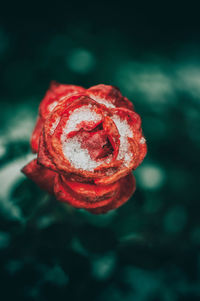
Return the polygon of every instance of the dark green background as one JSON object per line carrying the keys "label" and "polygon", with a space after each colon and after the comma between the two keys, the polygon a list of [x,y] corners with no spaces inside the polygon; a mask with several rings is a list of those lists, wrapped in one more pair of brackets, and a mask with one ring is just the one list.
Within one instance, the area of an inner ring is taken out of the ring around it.
{"label": "dark green background", "polygon": [[[200,205],[199,189],[200,115],[200,44],[199,9],[190,2],[160,3],[144,2],[128,4],[127,2],[65,2],[50,3],[22,2],[8,2],[1,5],[0,16],[0,165],[0,300],[64,300],[187,301],[200,300]],[[38,106],[51,80],[80,85],[87,87],[100,83],[111,84],[119,87],[123,94],[133,101],[136,111],[142,116],[144,133],[148,143],[148,155],[142,164],[136,171],[137,191],[127,204],[117,210],[101,216],[92,215],[84,211],[66,207],[50,198],[33,183],[20,174],[20,170],[31,158],[29,140],[36,119]]]}

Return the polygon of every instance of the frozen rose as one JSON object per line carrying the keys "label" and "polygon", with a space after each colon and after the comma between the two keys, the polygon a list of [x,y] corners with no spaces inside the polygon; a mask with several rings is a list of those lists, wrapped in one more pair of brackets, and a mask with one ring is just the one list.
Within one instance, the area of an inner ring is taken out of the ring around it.
{"label": "frozen rose", "polygon": [[31,140],[32,151],[37,153],[37,158],[24,167],[22,171],[42,188],[55,195],[58,200],[69,204],[77,208],[83,208],[93,213],[104,213],[120,206],[128,200],[135,191],[135,180],[131,172],[143,161],[147,151],[145,139],[142,134],[140,117],[134,110],[132,103],[120,93],[116,87],[105,85],[98,85],[87,89],[77,86],[60,84],[53,82],[50,87],[40,105],[38,119]]}

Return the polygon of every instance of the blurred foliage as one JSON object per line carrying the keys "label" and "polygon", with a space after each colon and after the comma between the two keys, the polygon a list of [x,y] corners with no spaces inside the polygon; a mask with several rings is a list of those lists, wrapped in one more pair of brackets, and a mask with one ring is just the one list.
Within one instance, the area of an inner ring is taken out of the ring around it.
{"label": "blurred foliage", "polygon": [[[159,7],[147,6],[145,10],[138,4],[132,7],[110,3],[103,4],[94,3],[86,8],[86,2],[74,3],[63,2],[61,5],[33,7],[26,12],[25,3],[15,11],[15,7],[11,10],[5,2],[1,11],[0,38],[0,61],[1,65],[0,82],[1,103],[0,120],[0,269],[1,296],[2,300],[56,300],[75,300],[176,301],[200,301],[200,207],[199,203],[200,103],[200,87],[199,28],[196,23],[195,12],[190,16],[190,6],[178,5],[174,2],[173,9],[167,7],[158,13]],[[100,83],[116,85],[134,103],[136,111],[142,116],[144,132],[148,142],[148,156],[135,172],[137,187],[136,193],[124,206],[105,215],[96,216],[81,210],[77,210],[60,203],[42,191],[33,183],[20,174],[20,169],[33,157],[30,153],[29,140],[36,119],[38,106],[51,80],[81,85],[87,87]]]}

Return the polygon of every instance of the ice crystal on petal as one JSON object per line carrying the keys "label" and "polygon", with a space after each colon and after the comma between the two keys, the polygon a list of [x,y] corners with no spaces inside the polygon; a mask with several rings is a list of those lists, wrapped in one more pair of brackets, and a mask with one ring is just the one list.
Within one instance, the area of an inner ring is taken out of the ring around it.
{"label": "ice crystal on petal", "polygon": [[77,137],[72,137],[74,138],[70,138],[63,142],[63,152],[65,156],[75,168],[90,171],[92,171],[97,167],[102,164],[102,160],[101,162],[97,162],[97,161],[91,159],[90,155],[87,149],[85,149],[81,148],[81,143]]}
{"label": "ice crystal on petal", "polygon": [[60,120],[60,117],[58,117],[52,125],[51,130],[50,128],[50,133],[52,136]]}
{"label": "ice crystal on petal", "polygon": [[55,101],[49,105],[48,108],[50,112],[54,110],[53,109],[57,106],[58,102],[59,101]]}
{"label": "ice crystal on petal", "polygon": [[140,140],[140,143],[143,144],[147,141],[146,140],[143,136]]}
{"label": "ice crystal on petal", "polygon": [[133,138],[133,133],[131,129],[126,120],[121,120],[118,116],[114,116],[112,119],[115,123],[120,135],[120,144],[119,151],[117,159],[119,160],[123,159],[124,161],[125,166],[129,166],[128,165],[131,159],[132,155],[129,150],[129,146],[128,137]]}
{"label": "ice crystal on petal", "polygon": [[89,122],[93,121],[95,123],[101,120],[101,115],[96,113],[94,110],[91,110],[91,106],[83,106],[80,108],[78,108],[73,111],[68,120],[64,131],[65,135],[66,135],[72,131],[73,131],[77,130],[77,126],[82,122]]}
{"label": "ice crystal on petal", "polygon": [[104,105],[109,108],[115,108],[115,105],[110,102],[107,100],[103,98],[100,98],[94,95],[92,95],[91,98],[97,102]]}

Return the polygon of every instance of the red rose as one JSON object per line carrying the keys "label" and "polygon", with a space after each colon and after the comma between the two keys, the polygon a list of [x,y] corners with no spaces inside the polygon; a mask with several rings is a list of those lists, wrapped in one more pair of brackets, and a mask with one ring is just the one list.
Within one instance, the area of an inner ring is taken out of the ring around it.
{"label": "red rose", "polygon": [[146,145],[141,128],[141,120],[138,114],[134,112],[133,105],[127,98],[123,97],[119,90],[114,87],[106,85],[99,85],[86,89],[78,86],[68,85],[63,85],[53,82],[50,87],[40,105],[39,110],[39,116],[31,140],[32,151],[37,153],[37,158],[24,167],[22,171],[42,188],[55,195],[57,199],[78,208],[83,208],[93,213],[104,213],[121,205],[129,199],[135,190],[135,180],[131,171],[137,167],[142,161],[146,154]]}

